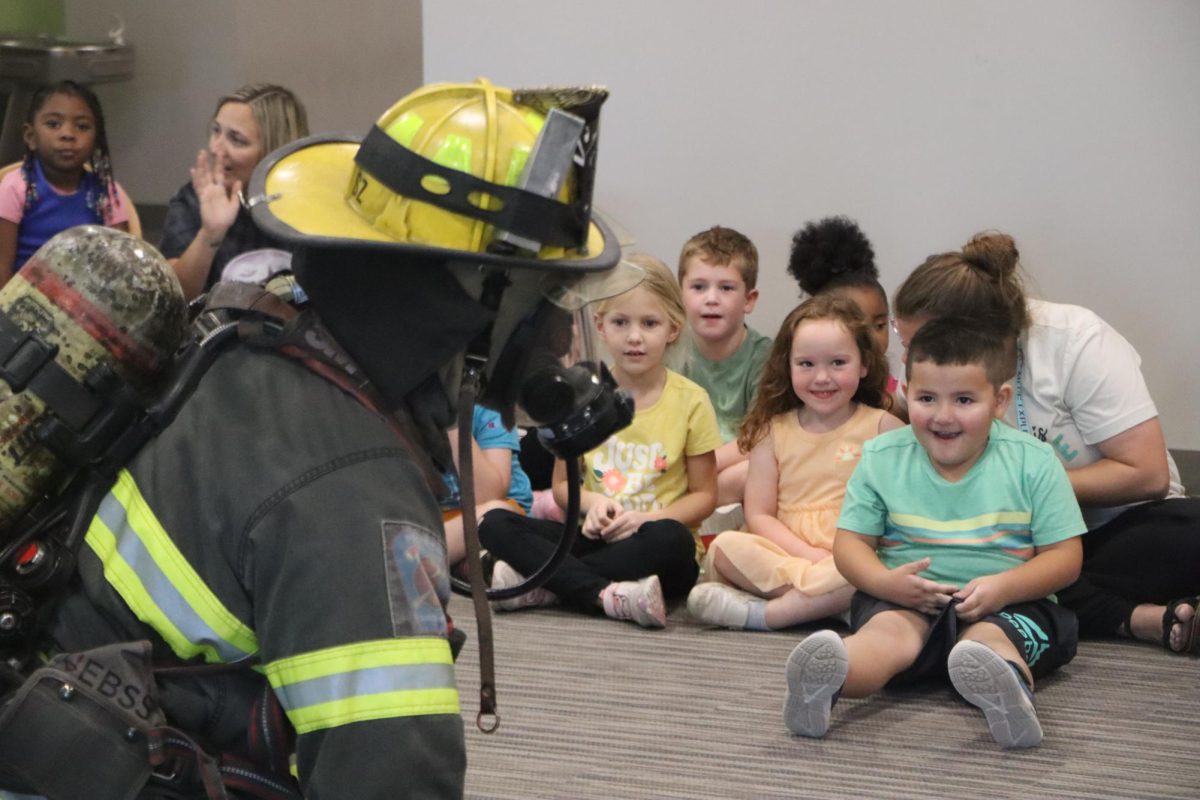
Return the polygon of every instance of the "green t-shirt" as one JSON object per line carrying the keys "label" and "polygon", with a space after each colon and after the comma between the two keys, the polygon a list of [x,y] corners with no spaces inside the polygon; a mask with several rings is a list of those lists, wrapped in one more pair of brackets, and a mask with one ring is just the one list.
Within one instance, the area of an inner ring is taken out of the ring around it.
{"label": "green t-shirt", "polygon": [[716,413],[721,441],[725,443],[737,438],[738,429],[756,394],[759,380],[770,351],[772,339],[747,326],[745,339],[736,351],[726,359],[712,362],[700,355],[693,343],[688,364],[682,373],[707,391]]}
{"label": "green t-shirt", "polygon": [[878,556],[889,569],[929,556],[933,561],[922,576],[935,581],[963,586],[976,577],[1000,573],[1020,565],[1035,555],[1035,547],[1050,545],[1087,532],[1066,472],[1052,448],[1032,437],[993,420],[986,450],[963,478],[951,483],[940,476],[909,426],[880,435],[865,444],[860,462],[848,483],[838,528],[879,538]]}

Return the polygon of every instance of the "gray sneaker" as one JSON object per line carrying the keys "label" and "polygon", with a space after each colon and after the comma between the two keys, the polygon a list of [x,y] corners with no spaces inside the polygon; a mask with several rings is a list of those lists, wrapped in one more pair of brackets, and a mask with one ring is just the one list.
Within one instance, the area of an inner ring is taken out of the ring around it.
{"label": "gray sneaker", "polygon": [[964,699],[983,710],[992,735],[996,742],[1006,748],[1024,748],[1036,746],[1042,741],[1043,733],[1032,701],[1032,692],[1013,666],[990,648],[978,641],[964,640],[955,645],[948,656],[947,665],[949,676],[955,688]]}
{"label": "gray sneaker", "polygon": [[[508,599],[492,601],[494,608],[505,611],[512,611],[530,607],[548,606],[554,604],[557,600],[557,596],[543,587],[538,587],[520,595]],[[523,582],[525,578],[504,561],[496,561],[493,566],[491,588],[496,589],[510,588]]]}
{"label": "gray sneaker", "polygon": [[765,600],[731,586],[715,582],[706,582],[695,585],[688,595],[687,608],[690,615],[699,621],[712,625],[736,629],[745,628],[751,606],[756,603],[765,605]]}
{"label": "gray sneaker", "polygon": [[831,708],[848,675],[848,654],[840,636],[832,630],[823,630],[811,634],[793,649],[786,663],[787,691],[783,709],[785,725],[793,734],[816,738],[823,737],[829,728]]}

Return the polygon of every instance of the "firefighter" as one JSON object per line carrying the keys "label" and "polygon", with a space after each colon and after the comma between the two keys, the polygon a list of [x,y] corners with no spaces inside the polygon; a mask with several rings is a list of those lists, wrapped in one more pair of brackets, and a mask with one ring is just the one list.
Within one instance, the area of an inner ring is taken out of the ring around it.
{"label": "firefighter", "polygon": [[119,472],[88,523],[77,566],[38,641],[50,660],[0,709],[0,787],[51,797],[354,797],[457,797],[464,791],[464,737],[445,612],[449,588],[436,478],[451,462],[446,436],[464,380],[481,382],[479,402],[572,433],[570,419],[600,375],[581,380],[566,367],[569,354],[594,372],[590,341],[570,319],[586,300],[588,277],[610,272],[620,253],[611,231],[589,213],[600,91],[516,93],[481,82],[426,87],[394,105],[362,141],[346,136],[308,137],[271,154],[255,170],[247,200],[258,226],[294,246],[295,304],[218,302],[245,292],[214,288],[207,306],[218,331],[238,330],[171,421]]}

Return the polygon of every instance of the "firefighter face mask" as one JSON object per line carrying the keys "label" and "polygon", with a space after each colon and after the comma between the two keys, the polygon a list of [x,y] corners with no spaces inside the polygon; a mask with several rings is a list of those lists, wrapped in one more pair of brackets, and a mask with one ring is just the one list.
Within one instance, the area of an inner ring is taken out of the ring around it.
{"label": "firefighter face mask", "polygon": [[642,269],[623,261],[609,271],[580,277],[522,272],[505,274],[476,270],[474,282],[458,268],[450,270],[463,277],[470,293],[498,311],[488,334],[472,343],[465,358],[467,369],[486,352],[486,361],[480,364],[482,383],[478,403],[501,411],[507,422],[538,429],[546,448],[563,458],[578,455],[599,444],[614,430],[628,424],[626,402],[617,397],[615,383],[600,359],[590,307],[595,302],[629,290],[643,279]]}

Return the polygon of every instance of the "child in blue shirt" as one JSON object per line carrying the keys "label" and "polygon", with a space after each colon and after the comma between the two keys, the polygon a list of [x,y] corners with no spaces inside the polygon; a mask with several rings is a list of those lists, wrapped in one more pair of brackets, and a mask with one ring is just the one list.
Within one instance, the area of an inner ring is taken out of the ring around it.
{"label": "child in blue shirt", "polygon": [[[498,412],[476,404],[473,412],[472,435],[476,449],[473,459],[476,496],[476,514],[478,520],[489,510],[503,508],[529,514],[533,499],[530,480],[519,462],[520,443],[517,429],[505,427]],[[461,491],[457,473],[452,471],[443,476],[449,493],[443,504],[443,514],[446,536],[448,563],[454,565],[463,559],[466,553],[461,514]],[[457,458],[456,432],[452,432],[453,452]]]}
{"label": "child in blue shirt", "polygon": [[25,155],[20,167],[8,173],[0,183],[0,287],[50,238],[64,229],[83,224],[98,224],[128,230],[129,212],[122,200],[123,192],[113,178],[103,114],[97,96],[86,87],[69,80],[42,87],[33,96],[24,129]]}
{"label": "child in blue shirt", "polygon": [[1013,394],[1005,379],[1014,372],[1011,343],[984,323],[943,318],[926,323],[909,345],[907,368],[911,425],[869,440],[848,484],[833,551],[837,569],[858,589],[851,606],[851,635],[844,641],[833,631],[820,631],[801,642],[788,658],[785,721],[792,733],[820,738],[828,729],[831,707],[839,696],[865,697],[884,687],[946,675],[965,700],[983,709],[994,739],[1004,747],[1030,747],[1040,743],[1043,733],[1032,703],[1033,681],[1073,659],[1078,636],[1075,616],[1055,603],[1052,593],[1074,582],[1080,571],[1085,526],[1065,471],[1050,446],[999,423]]}

